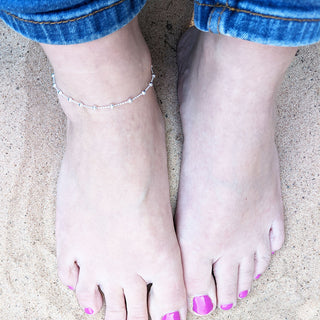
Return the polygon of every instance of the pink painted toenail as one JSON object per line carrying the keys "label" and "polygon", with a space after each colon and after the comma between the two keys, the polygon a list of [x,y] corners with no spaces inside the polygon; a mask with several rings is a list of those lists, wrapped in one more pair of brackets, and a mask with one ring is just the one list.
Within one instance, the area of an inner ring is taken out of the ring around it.
{"label": "pink painted toenail", "polygon": [[209,296],[207,295],[203,295],[205,296],[197,296],[193,298],[193,311],[198,314],[201,315],[205,315],[212,311],[213,307],[213,304]]}
{"label": "pink painted toenail", "polygon": [[248,293],[248,290],[246,290],[239,293],[239,298],[242,299],[246,297],[247,297]]}
{"label": "pink painted toenail", "polygon": [[233,306],[233,304],[223,304],[225,305],[221,305],[220,308],[223,310],[230,310]]}
{"label": "pink painted toenail", "polygon": [[162,318],[162,320],[180,320],[180,315],[178,311],[170,313],[164,315]]}
{"label": "pink painted toenail", "polygon": [[90,308],[86,308],[84,309],[85,313],[90,314],[90,315],[94,313],[94,310]]}
{"label": "pink painted toenail", "polygon": [[255,279],[259,279],[261,275],[262,274],[258,274],[255,278]]}
{"label": "pink painted toenail", "polygon": [[72,286],[68,286],[69,289],[73,291],[74,291],[74,288]]}
{"label": "pink painted toenail", "polygon": [[273,250],[272,255],[276,253],[274,252]]}

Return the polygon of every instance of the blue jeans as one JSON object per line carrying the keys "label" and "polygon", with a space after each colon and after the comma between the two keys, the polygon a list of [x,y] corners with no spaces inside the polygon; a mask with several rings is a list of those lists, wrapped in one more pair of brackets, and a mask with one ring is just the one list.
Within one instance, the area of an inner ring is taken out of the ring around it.
{"label": "blue jeans", "polygon": [[[194,19],[196,27],[201,30],[261,43],[280,46],[298,46],[311,44],[320,41],[320,0],[194,0]],[[72,44],[85,42],[97,39],[107,35],[119,29],[129,23],[140,11],[145,4],[147,0],[0,0],[0,18],[12,28],[26,37],[39,42],[51,44]]]}

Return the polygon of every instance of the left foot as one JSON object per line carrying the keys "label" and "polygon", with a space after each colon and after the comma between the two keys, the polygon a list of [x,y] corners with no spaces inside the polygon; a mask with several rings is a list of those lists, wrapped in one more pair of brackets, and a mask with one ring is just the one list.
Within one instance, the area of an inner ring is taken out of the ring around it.
{"label": "left foot", "polygon": [[198,314],[207,314],[217,306],[224,310],[228,310],[235,306],[237,298],[244,298],[250,290],[253,279],[257,279],[266,270],[273,252],[281,248],[284,238],[283,211],[280,186],[278,157],[274,139],[274,128],[273,121],[275,92],[296,50],[292,48],[282,48],[262,45],[242,40],[200,32],[191,28],[183,37],[178,48],[179,80],[179,96],[184,136],[183,156],[176,221],[178,238],[182,254],[185,280],[189,301],[189,309]]}

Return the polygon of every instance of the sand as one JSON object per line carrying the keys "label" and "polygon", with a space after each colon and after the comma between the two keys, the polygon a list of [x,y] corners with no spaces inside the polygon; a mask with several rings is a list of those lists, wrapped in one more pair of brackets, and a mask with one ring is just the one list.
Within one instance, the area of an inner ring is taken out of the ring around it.
{"label": "sand", "polygon": [[[0,319],[49,319],[62,320],[103,319],[103,311],[95,316],[86,316],[78,306],[74,294],[59,282],[56,271],[54,229],[56,182],[65,140],[65,117],[58,104],[55,92],[51,87],[50,67],[44,54],[37,44],[24,38],[0,23],[0,224]],[[259,280],[255,282],[249,297],[241,302],[231,311],[215,311],[213,319],[303,320],[320,319],[320,175],[320,68],[319,44],[300,49],[286,76],[278,98],[277,142],[280,154],[282,186],[286,219],[286,241],[282,250],[273,257],[271,265]],[[192,1],[151,0],[142,12],[140,20],[142,28],[152,53],[155,70],[158,76],[155,83],[162,110],[166,120],[172,207],[175,207],[181,156],[182,134],[176,92],[177,69],[175,61],[177,40],[189,24],[192,14]]]}

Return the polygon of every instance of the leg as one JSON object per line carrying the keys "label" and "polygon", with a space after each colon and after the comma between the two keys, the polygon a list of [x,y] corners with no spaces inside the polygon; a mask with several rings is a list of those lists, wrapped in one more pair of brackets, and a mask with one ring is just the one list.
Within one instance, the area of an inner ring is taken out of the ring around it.
{"label": "leg", "polygon": [[[183,159],[176,221],[178,238],[181,246],[187,291],[190,300],[189,307],[202,315],[211,311],[211,301],[226,311],[236,304],[237,297],[244,298],[250,290],[252,280],[259,278],[268,266],[272,252],[280,249],[284,238],[283,215],[280,186],[278,157],[274,139],[274,97],[283,76],[297,49],[268,46],[212,33],[204,33],[193,28],[184,35],[180,42],[178,50],[179,76],[179,96],[184,135]],[[211,275],[212,269],[215,277],[215,283]],[[207,295],[212,299],[202,297]]]}
{"label": "leg", "polygon": [[[149,302],[149,309],[153,319],[160,319],[168,313],[179,311],[183,319],[185,315],[185,297],[179,249],[174,231],[169,199],[166,157],[165,134],[163,122],[154,91],[150,89],[146,95],[129,104],[110,110],[91,111],[78,107],[64,99],[60,99],[62,107],[67,116],[67,144],[58,182],[56,232],[59,274],[64,284],[75,290],[81,307],[89,314],[98,312],[103,302],[98,287],[105,293],[107,310],[106,319],[148,319],[147,300],[147,284],[152,283]],[[150,80],[151,61],[149,51],[140,31],[137,18],[115,33],[94,41],[75,45],[42,45],[54,69],[58,85],[65,93],[87,104],[103,105],[124,100],[140,92]]]}

